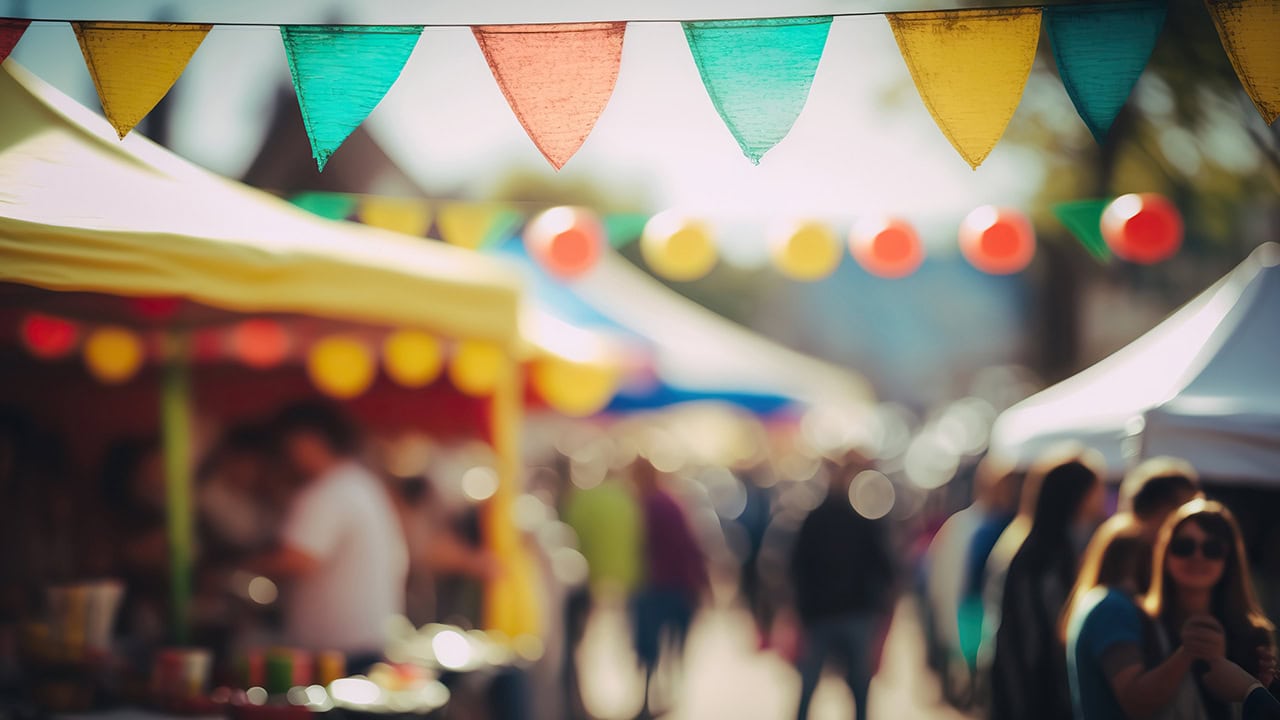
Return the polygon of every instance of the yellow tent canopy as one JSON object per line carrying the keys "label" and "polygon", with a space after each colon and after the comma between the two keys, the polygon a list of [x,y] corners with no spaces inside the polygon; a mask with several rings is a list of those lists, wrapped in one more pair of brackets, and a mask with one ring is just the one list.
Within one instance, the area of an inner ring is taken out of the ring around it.
{"label": "yellow tent canopy", "polygon": [[[485,523],[488,543],[506,563],[486,606],[486,625],[517,635],[537,630],[529,568],[508,518],[517,490],[521,382],[517,362],[530,353],[521,335],[520,277],[500,263],[468,251],[363,226],[321,219],[270,195],[220,177],[186,161],[135,133],[120,142],[107,122],[8,59],[0,77],[0,281],[62,293],[83,292],[136,297],[176,297],[230,313],[297,314],[356,324],[416,328],[460,340],[478,340],[496,344],[505,356],[493,391],[492,436],[502,482],[488,509],[494,522]],[[185,383],[176,368],[165,371],[162,404],[171,505],[170,542],[174,549],[175,605],[185,602],[181,576],[189,574],[190,511],[185,415]],[[585,358],[569,355],[563,359],[580,366]]]}

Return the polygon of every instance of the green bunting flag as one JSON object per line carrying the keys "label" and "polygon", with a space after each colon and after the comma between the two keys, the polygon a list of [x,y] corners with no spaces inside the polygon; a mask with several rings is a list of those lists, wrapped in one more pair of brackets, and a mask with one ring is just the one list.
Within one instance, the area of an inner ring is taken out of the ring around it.
{"label": "green bunting flag", "polygon": [[746,156],[755,164],[788,134],[803,108],[826,43],[831,16],[816,17],[690,22],[682,23],[689,47],[711,101]]}
{"label": "green bunting flag", "polygon": [[422,26],[280,26],[294,86],[315,160],[321,171],[332,154],[379,103],[400,75],[422,32]]}

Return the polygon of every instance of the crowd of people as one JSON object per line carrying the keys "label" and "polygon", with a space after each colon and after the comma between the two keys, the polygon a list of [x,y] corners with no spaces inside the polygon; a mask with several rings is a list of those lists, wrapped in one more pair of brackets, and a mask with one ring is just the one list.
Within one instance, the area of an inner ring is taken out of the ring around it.
{"label": "crowd of people", "polygon": [[1016,475],[988,461],[979,467],[974,504],[951,517],[936,533],[927,557],[925,601],[937,667],[950,702],[997,720],[1024,718],[1280,718],[1280,705],[1271,692],[1276,679],[1275,629],[1258,599],[1242,530],[1228,507],[1206,497],[1193,466],[1171,456],[1148,459],[1129,472],[1120,486],[1115,513],[1107,517],[1101,458],[1087,448],[1063,447],[1049,454],[1025,474],[1015,514]]}

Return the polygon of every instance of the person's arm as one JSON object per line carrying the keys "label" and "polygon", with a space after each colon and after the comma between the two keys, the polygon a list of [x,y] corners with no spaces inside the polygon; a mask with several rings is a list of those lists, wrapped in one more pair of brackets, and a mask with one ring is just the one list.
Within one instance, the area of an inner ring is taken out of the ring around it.
{"label": "person's arm", "polygon": [[1166,661],[1150,669],[1144,668],[1140,649],[1135,644],[1123,643],[1112,647],[1103,656],[1102,665],[1113,691],[1127,718],[1138,720],[1151,717],[1169,704],[1196,658],[1180,646]]}
{"label": "person's arm", "polygon": [[465,575],[481,579],[491,577],[497,570],[496,560],[488,551],[470,546],[451,532],[440,532],[434,534],[428,547],[423,554],[426,564],[432,571],[444,573]]}
{"label": "person's arm", "polygon": [[1184,678],[1196,660],[1211,661],[1225,657],[1225,635],[1218,624],[1210,618],[1195,618],[1183,627],[1182,644],[1165,661],[1148,670],[1144,668],[1139,647],[1132,643],[1119,643],[1107,649],[1102,656],[1102,667],[1126,716],[1134,720],[1150,717],[1163,708],[1172,700]]}

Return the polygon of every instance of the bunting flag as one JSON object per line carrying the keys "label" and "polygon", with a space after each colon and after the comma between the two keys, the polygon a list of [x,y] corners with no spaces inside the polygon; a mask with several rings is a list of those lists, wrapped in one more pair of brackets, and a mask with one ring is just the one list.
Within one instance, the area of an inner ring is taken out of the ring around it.
{"label": "bunting flag", "polygon": [[1266,123],[1270,126],[1280,115],[1280,41],[1280,3],[1275,0],[1206,0],[1223,46],[1242,84]]}
{"label": "bunting flag", "polygon": [[755,164],[788,134],[803,108],[826,43],[831,16],[790,18],[689,22],[683,23],[687,41],[705,88],[715,108],[746,156]]}
{"label": "bunting flag", "polygon": [[422,26],[281,26],[280,30],[304,123],[318,168],[322,170],[332,154],[379,103],[400,75],[422,32]]}
{"label": "bunting flag", "polygon": [[615,248],[624,247],[640,238],[652,215],[645,213],[619,213],[601,216],[601,219],[609,245]]}
{"label": "bunting flag", "polygon": [[558,170],[573,156],[588,136],[613,93],[618,75],[626,22],[493,26],[473,27],[473,33],[500,88],[519,121],[542,154]]}
{"label": "bunting flag", "polygon": [[1116,116],[1125,103],[1148,61],[1163,25],[1167,10],[1167,0],[1141,0],[1136,2],[1116,2],[1104,4],[1052,6],[1045,8],[1047,33],[1051,43],[1060,78],[1077,111],[1099,143],[1103,142]]}
{"label": "bunting flag", "polygon": [[346,220],[355,209],[358,201],[355,197],[340,193],[316,192],[304,192],[290,198],[290,202],[302,209],[322,217],[333,220]]}
{"label": "bunting flag", "polygon": [[98,92],[105,116],[122,138],[147,115],[172,87],[213,25],[106,22],[74,22],[73,26],[84,56],[87,67]]}
{"label": "bunting flag", "polygon": [[359,200],[358,218],[362,223],[404,234],[420,237],[425,236],[430,228],[431,216],[430,206],[422,200],[370,196]]}
{"label": "bunting flag", "polygon": [[31,21],[23,19],[0,19],[0,63],[4,62],[19,41],[29,25]]}
{"label": "bunting flag", "polygon": [[1089,199],[1056,204],[1052,208],[1054,214],[1095,259],[1105,262],[1112,256],[1101,232],[1101,218],[1107,206],[1111,203],[1111,199]]}
{"label": "bunting flag", "polygon": [[441,239],[450,244],[470,249],[480,249],[504,239],[512,233],[523,220],[522,213],[509,206],[499,203],[451,203],[439,207],[436,223]]}
{"label": "bunting flag", "polygon": [[975,169],[982,163],[1001,137],[1019,102],[1033,63],[1039,36],[1041,12],[1039,8],[1008,8],[998,9],[890,14],[886,16],[921,97],[939,128],[964,159]]}

